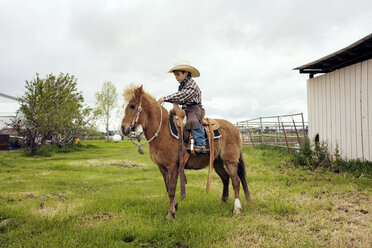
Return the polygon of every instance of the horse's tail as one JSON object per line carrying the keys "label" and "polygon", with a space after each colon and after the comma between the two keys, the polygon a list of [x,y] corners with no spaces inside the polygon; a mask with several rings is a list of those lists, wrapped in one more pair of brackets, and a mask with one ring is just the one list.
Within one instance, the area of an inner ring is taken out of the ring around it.
{"label": "horse's tail", "polygon": [[244,162],[242,153],[240,153],[240,155],[238,165],[238,175],[242,184],[246,200],[247,200],[247,203],[250,199],[250,194],[248,188],[248,186],[246,178],[246,171],[245,162]]}

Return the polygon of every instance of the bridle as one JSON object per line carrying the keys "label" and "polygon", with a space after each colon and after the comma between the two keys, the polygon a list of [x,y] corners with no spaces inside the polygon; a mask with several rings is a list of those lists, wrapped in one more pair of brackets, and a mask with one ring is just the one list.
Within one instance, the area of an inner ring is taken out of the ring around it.
{"label": "bridle", "polygon": [[137,137],[140,135],[136,135],[134,126],[138,121],[140,114],[142,111],[143,110],[142,105],[142,93],[141,95],[139,105],[137,109],[137,112],[132,121],[129,128],[132,131],[129,136],[131,140],[131,142],[137,146],[137,150],[140,154],[144,154],[144,152],[141,148],[141,146],[142,146],[149,143],[157,137],[160,131],[162,124],[162,117],[163,119],[162,112],[162,108],[160,104],[158,104],[158,105],[160,109],[160,122],[157,130],[154,135],[150,139],[145,142],[141,144],[135,141],[136,138],[139,142],[140,140],[141,139]]}

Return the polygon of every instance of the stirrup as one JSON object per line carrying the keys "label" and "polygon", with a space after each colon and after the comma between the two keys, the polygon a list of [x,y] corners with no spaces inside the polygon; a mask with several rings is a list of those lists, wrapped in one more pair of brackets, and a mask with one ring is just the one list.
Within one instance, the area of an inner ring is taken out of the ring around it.
{"label": "stirrup", "polygon": [[209,148],[208,150],[205,146],[195,146],[194,149],[195,152],[201,154],[205,154],[209,152]]}

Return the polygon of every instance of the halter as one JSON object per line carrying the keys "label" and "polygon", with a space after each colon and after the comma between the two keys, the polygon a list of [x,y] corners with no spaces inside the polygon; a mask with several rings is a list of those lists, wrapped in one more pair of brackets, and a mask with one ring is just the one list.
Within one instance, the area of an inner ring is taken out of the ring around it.
{"label": "halter", "polygon": [[130,127],[130,131],[131,129],[133,134],[134,130],[134,125],[138,122],[139,116],[142,110],[142,93],[141,95],[139,105],[137,111],[137,112],[131,123],[129,129]]}
{"label": "halter", "polygon": [[149,143],[157,137],[160,131],[160,130],[162,123],[162,109],[160,104],[157,105],[159,106],[161,115],[160,116],[160,121],[159,126],[157,130],[154,135],[150,139],[145,142],[141,144],[140,144],[133,139],[141,140],[137,137],[137,136],[134,131],[134,125],[138,122],[139,116],[142,110],[142,95],[141,93],[140,102],[137,111],[137,112],[131,123],[130,127],[129,127],[132,131],[130,135],[131,142],[137,146],[138,147],[137,150],[140,154],[144,154],[144,152],[141,148],[141,146],[142,146]]}

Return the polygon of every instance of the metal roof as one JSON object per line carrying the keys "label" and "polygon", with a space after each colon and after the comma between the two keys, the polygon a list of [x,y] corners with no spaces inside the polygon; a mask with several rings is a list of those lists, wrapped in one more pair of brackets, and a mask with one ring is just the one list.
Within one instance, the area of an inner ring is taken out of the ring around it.
{"label": "metal roof", "polygon": [[18,101],[20,101],[18,98],[11,96],[1,93],[0,92],[0,96],[10,99]]}
{"label": "metal roof", "polygon": [[347,66],[353,64],[372,58],[372,33],[367,36],[344,48],[340,50],[329,55],[312,62],[293,69],[295,70],[299,70],[300,73],[309,73],[311,78],[315,73],[325,73],[333,71]]}

